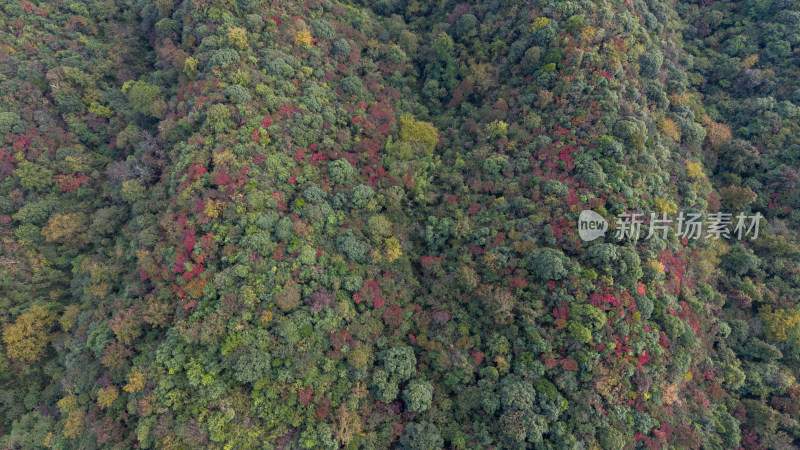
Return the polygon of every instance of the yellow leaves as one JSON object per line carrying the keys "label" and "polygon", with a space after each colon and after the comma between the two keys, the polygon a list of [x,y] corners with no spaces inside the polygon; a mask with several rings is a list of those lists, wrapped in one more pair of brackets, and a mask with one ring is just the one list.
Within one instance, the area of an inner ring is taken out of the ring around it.
{"label": "yellow leaves", "polygon": [[692,381],[693,379],[693,374],[691,370],[689,371],[687,371],[683,376],[684,380],[687,382]]}
{"label": "yellow leaves", "polygon": [[2,339],[6,346],[6,350],[9,357],[27,362],[37,361],[43,354],[45,349],[51,338],[49,330],[55,319],[42,305],[34,305],[27,312],[20,315],[15,322],[4,327]]}
{"label": "yellow leaves", "polygon": [[80,313],[81,309],[77,304],[74,304],[66,307],[59,320],[60,325],[63,330],[67,332],[71,330],[75,323],[75,321],[78,317]]}
{"label": "yellow leaves", "polygon": [[759,56],[758,54],[754,54],[754,55],[749,56],[740,62],[740,66],[745,69],[750,68],[759,60]]}
{"label": "yellow leaves", "polygon": [[62,413],[66,414],[78,408],[78,400],[76,395],[70,395],[61,399],[57,402],[57,406]]}
{"label": "yellow leaves", "polygon": [[493,360],[497,366],[498,372],[502,375],[508,372],[510,368],[510,364],[508,363],[503,355],[497,355]]}
{"label": "yellow leaves", "polygon": [[133,369],[129,375],[128,382],[123,388],[124,391],[131,393],[138,392],[144,388],[144,374],[137,369]]}
{"label": "yellow leaves", "polygon": [[680,130],[676,122],[669,118],[663,118],[659,123],[659,127],[662,132],[671,139],[676,142],[679,142],[681,138]]}
{"label": "yellow leaves", "polygon": [[486,134],[493,139],[503,138],[507,136],[508,125],[505,121],[499,120],[495,120],[486,126]]}
{"label": "yellow leaves", "polygon": [[660,262],[656,260],[650,260],[648,261],[649,267],[653,270],[658,274],[663,274],[665,273],[665,269],[664,265]]}
{"label": "yellow leaves", "polygon": [[400,137],[403,142],[410,143],[418,143],[423,145],[425,150],[426,154],[431,154],[435,148],[439,140],[438,132],[431,122],[416,121],[410,114],[405,114],[400,117],[401,130],[400,128]]}
{"label": "yellow leaves", "polygon": [[219,217],[220,213],[224,207],[224,202],[217,200],[210,199],[206,203],[204,208],[204,212],[208,217],[213,219]]}
{"label": "yellow leaves", "polygon": [[64,428],[63,432],[64,436],[70,439],[73,439],[80,435],[83,430],[83,422],[85,418],[85,412],[79,408],[78,400],[76,395],[70,395],[63,398],[57,402],[57,407],[61,410],[62,414],[66,414],[67,417],[64,421]]}
{"label": "yellow leaves", "polygon": [[550,19],[545,17],[537,17],[537,18],[533,20],[532,25],[531,23],[530,31],[534,31],[545,27],[550,23]]}
{"label": "yellow leaves", "polygon": [[113,115],[113,111],[109,108],[100,104],[96,101],[92,101],[89,107],[88,111],[98,117],[102,117],[109,118]]}
{"label": "yellow leaves", "polygon": [[56,213],[48,221],[45,227],[42,228],[42,233],[45,237],[47,242],[61,242],[66,243],[74,240],[82,233],[85,228],[84,220],[84,216],[78,213]]}
{"label": "yellow leaves", "polygon": [[357,398],[361,399],[366,398],[369,392],[365,385],[361,382],[360,381],[356,383],[356,385],[352,390],[352,392],[355,398]]}
{"label": "yellow leaves", "polygon": [[99,389],[98,394],[97,401],[99,406],[103,409],[111,407],[113,403],[119,396],[119,392],[116,386],[110,386],[108,387]]}
{"label": "yellow leaves", "polygon": [[679,389],[677,384],[669,383],[665,383],[662,387],[662,392],[663,402],[667,405],[671,405],[679,401],[678,392],[679,394]]}
{"label": "yellow leaves", "polygon": [[122,185],[121,193],[124,200],[130,203],[134,203],[144,197],[146,193],[146,188],[139,179],[131,179],[123,182]]}
{"label": "yellow leaves", "polygon": [[594,37],[596,32],[596,28],[591,26],[588,26],[583,28],[581,32],[581,38],[584,43],[586,43],[591,42],[591,41]]}
{"label": "yellow leaves", "polygon": [[344,403],[335,411],[334,416],[333,433],[337,440],[345,447],[351,442],[356,435],[362,435],[363,424],[357,413],[348,410]]}
{"label": "yellow leaves", "polygon": [[101,299],[105,297],[109,289],[109,283],[103,279],[100,283],[93,285],[87,287],[88,292],[92,294],[92,295]]}
{"label": "yellow leaves", "polygon": [[312,40],[312,36],[310,32],[306,30],[302,30],[297,32],[295,36],[295,45],[299,46],[306,45],[311,45]]}
{"label": "yellow leaves", "polygon": [[186,75],[193,76],[197,71],[198,60],[190,56],[186,58],[184,62],[184,66],[183,70]]}
{"label": "yellow leaves", "polygon": [[796,310],[792,310],[782,309],[774,311],[772,307],[768,305],[762,308],[759,312],[759,316],[766,327],[767,338],[776,342],[782,342],[788,339],[787,331],[796,330],[800,325],[800,312]]}
{"label": "yellow leaves", "polygon": [[707,135],[713,149],[716,150],[723,144],[727,142],[732,139],[732,134],[730,129],[727,125],[720,123],[714,122],[712,121],[709,126]]}
{"label": "yellow leaves", "polygon": [[231,166],[235,164],[237,160],[235,156],[230,150],[226,149],[224,150],[215,152],[213,155],[213,162],[215,167],[224,166]]}
{"label": "yellow leaves", "polygon": [[263,323],[268,323],[272,321],[273,319],[273,312],[269,310],[266,310],[261,313],[259,320]]}
{"label": "yellow leaves", "polygon": [[672,201],[666,199],[660,198],[655,198],[654,203],[656,207],[661,214],[673,214],[677,212],[677,205]]}
{"label": "yellow leaves", "polygon": [[733,186],[720,187],[719,192],[723,206],[733,211],[739,211],[756,200],[759,196],[749,188],[745,187]]}
{"label": "yellow leaves", "polygon": [[235,27],[228,30],[227,37],[228,40],[231,45],[240,50],[245,50],[248,46],[246,32],[243,28],[239,27]]}
{"label": "yellow leaves", "polygon": [[199,278],[195,277],[186,285],[184,289],[188,295],[194,298],[199,298],[203,296],[203,290],[206,284],[206,280]]}
{"label": "yellow leaves", "polygon": [[687,173],[689,177],[696,178],[701,178],[705,176],[701,164],[691,161],[687,161],[686,166]]}
{"label": "yellow leaves", "polygon": [[389,263],[393,262],[399,258],[402,254],[402,250],[399,241],[394,237],[388,237],[384,242],[384,246],[386,255],[386,259]]}
{"label": "yellow leaves", "polygon": [[246,305],[251,308],[254,304],[258,302],[258,297],[257,299],[256,293],[252,286],[244,286],[240,291],[239,299]]}
{"label": "yellow leaves", "polygon": [[681,94],[673,94],[668,97],[670,101],[671,106],[682,106],[687,104],[690,100],[690,95],[688,91]]}
{"label": "yellow leaves", "polygon": [[603,376],[596,382],[595,387],[596,390],[605,400],[610,402],[617,401],[622,394],[622,386],[618,378],[613,375],[606,375],[608,376]]}
{"label": "yellow leaves", "polygon": [[297,307],[299,304],[301,296],[298,285],[293,281],[288,281],[278,293],[273,296],[273,298],[277,306],[283,311],[289,311]]}

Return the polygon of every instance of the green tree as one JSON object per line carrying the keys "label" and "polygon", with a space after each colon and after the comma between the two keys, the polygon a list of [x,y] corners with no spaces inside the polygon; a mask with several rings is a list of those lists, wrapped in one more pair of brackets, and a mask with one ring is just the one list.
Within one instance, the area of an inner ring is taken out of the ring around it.
{"label": "green tree", "polygon": [[340,159],[331,162],[328,167],[331,179],[335,184],[344,185],[349,184],[350,181],[355,174],[355,170],[346,159]]}
{"label": "green tree", "polygon": [[403,392],[403,398],[408,410],[414,412],[423,412],[430,408],[433,392],[433,386],[430,382],[415,379],[409,382]]}
{"label": "green tree", "polygon": [[405,428],[405,432],[401,437],[399,442],[402,449],[407,450],[438,450],[442,449],[444,445],[444,441],[438,428],[434,425],[428,422],[408,424]]}
{"label": "green tree", "polygon": [[134,83],[128,82],[122,88],[123,93],[125,93],[133,109],[141,114],[154,117],[158,119],[163,118],[166,110],[166,104],[162,97],[162,93],[159,87],[140,80]]}
{"label": "green tree", "polygon": [[569,273],[567,268],[571,265],[568,259],[560,250],[550,248],[536,249],[526,260],[528,266],[541,281],[560,280],[565,277]]}
{"label": "green tree", "polygon": [[416,357],[412,348],[405,346],[398,346],[387,349],[381,355],[385,371],[396,381],[401,382],[411,378],[416,371]]}

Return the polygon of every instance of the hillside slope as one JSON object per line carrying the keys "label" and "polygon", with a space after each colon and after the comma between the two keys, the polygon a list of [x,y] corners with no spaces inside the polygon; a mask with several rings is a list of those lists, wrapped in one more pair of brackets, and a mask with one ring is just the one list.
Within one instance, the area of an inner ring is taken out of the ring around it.
{"label": "hillside slope", "polygon": [[[798,223],[797,65],[793,26],[800,4],[779,1],[746,9],[741,3],[644,1],[412,2],[113,1],[7,3],[0,14],[0,233],[0,319],[2,323],[0,441],[7,448],[469,448],[792,448],[800,440]],[[759,239],[688,239],[673,232],[647,237],[650,216],[721,212],[762,216]],[[605,236],[590,243],[579,238],[577,223],[581,210],[593,210],[612,224]],[[616,238],[617,220],[633,212],[647,218],[638,240]],[[743,31],[750,22],[774,32]]]}

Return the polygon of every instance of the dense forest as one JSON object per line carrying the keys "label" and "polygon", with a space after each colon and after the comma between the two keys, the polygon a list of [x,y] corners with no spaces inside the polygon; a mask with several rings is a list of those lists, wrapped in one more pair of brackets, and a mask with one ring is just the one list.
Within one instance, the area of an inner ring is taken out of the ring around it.
{"label": "dense forest", "polygon": [[[0,447],[9,449],[70,448],[481,449],[800,449],[800,62],[800,0],[440,0],[10,0],[0,3]],[[757,217],[758,235],[690,238],[673,228],[647,236],[654,217],[726,214]],[[611,225],[605,235],[591,242],[579,238],[578,219],[583,209],[595,212]],[[619,239],[620,219],[635,212],[645,218],[640,239]]]}

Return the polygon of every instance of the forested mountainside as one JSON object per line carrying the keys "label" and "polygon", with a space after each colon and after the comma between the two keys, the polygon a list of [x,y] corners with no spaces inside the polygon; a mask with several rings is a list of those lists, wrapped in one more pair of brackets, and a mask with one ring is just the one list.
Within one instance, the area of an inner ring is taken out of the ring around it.
{"label": "forested mountainside", "polygon": [[[96,0],[10,1],[0,6],[0,446],[13,448],[562,449],[787,449],[800,447],[800,91],[800,0],[722,1],[613,0],[439,1]],[[646,236],[651,217],[722,214],[758,216],[759,236],[692,239],[673,231]],[[581,211],[592,210],[611,224],[604,237],[590,242],[578,237]],[[617,239],[622,219],[635,212],[646,218],[640,239]]]}

